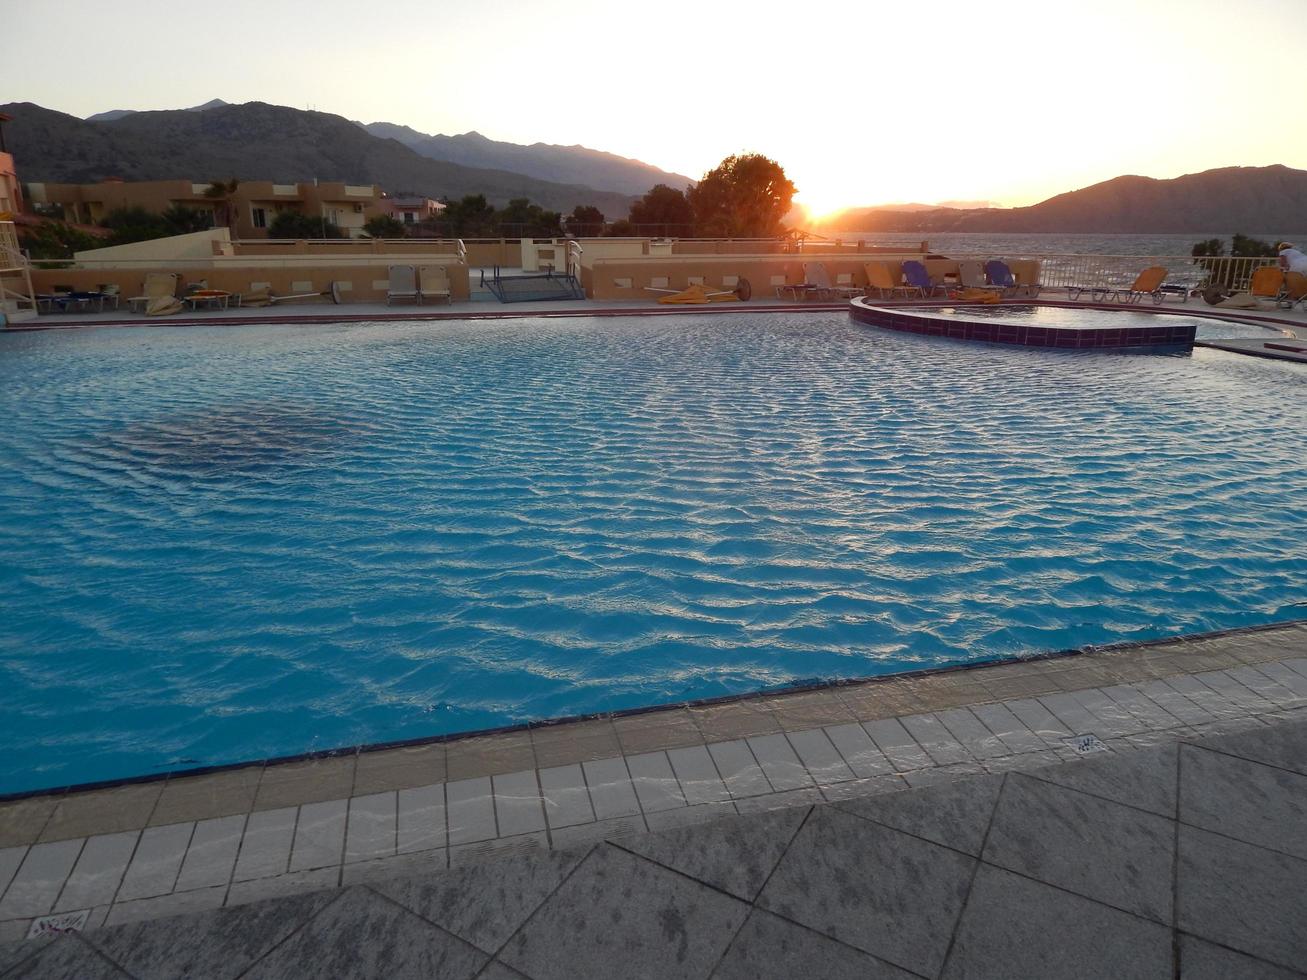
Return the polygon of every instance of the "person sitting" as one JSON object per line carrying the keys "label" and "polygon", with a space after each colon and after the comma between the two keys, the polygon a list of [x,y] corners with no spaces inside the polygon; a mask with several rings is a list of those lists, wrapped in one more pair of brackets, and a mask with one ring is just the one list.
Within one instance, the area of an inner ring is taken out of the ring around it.
{"label": "person sitting", "polygon": [[1287,242],[1280,242],[1277,247],[1279,257],[1278,263],[1283,272],[1292,272],[1307,275],[1307,254],[1295,247],[1293,243]]}

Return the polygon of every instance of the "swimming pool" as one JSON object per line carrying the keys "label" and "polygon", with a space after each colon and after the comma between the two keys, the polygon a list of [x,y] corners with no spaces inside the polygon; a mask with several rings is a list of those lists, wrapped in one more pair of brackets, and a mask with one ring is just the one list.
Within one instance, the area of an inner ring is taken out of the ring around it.
{"label": "swimming pool", "polygon": [[1299,617],[1307,600],[1307,484],[1297,436],[1307,425],[1302,368],[1211,351],[1134,358],[971,347],[859,328],[842,312],[344,325],[105,329],[0,335],[0,739],[0,793],[761,689],[802,679],[846,677]]}
{"label": "swimming pool", "polygon": [[1150,327],[1158,323],[1167,324],[1191,323],[1196,326],[1196,340],[1208,340],[1246,338],[1271,338],[1288,335],[1283,329],[1266,324],[1200,315],[1188,315],[1184,309],[1159,314],[1149,309],[1098,309],[1082,307],[1033,304],[1005,304],[991,305],[972,304],[963,306],[913,310],[914,314],[926,316],[1063,329],[1085,329],[1127,327]]}

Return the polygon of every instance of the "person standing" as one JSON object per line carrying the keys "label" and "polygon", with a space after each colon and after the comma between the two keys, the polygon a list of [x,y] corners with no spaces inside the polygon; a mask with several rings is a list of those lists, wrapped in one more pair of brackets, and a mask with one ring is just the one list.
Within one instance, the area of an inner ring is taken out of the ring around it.
{"label": "person standing", "polygon": [[1307,254],[1295,247],[1293,243],[1287,242],[1281,242],[1277,247],[1279,257],[1278,264],[1283,272],[1294,272],[1307,275]]}

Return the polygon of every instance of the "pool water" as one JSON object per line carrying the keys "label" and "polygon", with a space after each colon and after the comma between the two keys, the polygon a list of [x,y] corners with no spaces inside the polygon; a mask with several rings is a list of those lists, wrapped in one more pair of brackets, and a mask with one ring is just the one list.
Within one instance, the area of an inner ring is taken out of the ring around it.
{"label": "pool water", "polygon": [[972,304],[961,307],[943,307],[912,310],[914,316],[953,318],[960,317],[969,321],[991,320],[1025,326],[1087,329],[1127,327],[1154,327],[1161,323],[1168,326],[1189,323],[1196,325],[1196,339],[1202,341],[1257,338],[1271,339],[1293,335],[1280,328],[1270,325],[1198,315],[1187,317],[1182,313],[1156,313],[1150,311],[1151,301],[1145,300],[1145,305],[1139,309],[1115,310],[1040,305]]}
{"label": "pool water", "polygon": [[970,347],[859,327],[845,313],[93,330],[0,335],[0,793],[754,690],[805,680],[850,677],[1286,619],[1307,614],[1307,469],[1302,464],[1307,375],[1300,367],[1209,351],[1154,357]]}

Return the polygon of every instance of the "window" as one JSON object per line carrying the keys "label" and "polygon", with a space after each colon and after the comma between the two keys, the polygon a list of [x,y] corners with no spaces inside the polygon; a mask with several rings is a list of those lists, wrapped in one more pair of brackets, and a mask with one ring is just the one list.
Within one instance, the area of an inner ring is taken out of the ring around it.
{"label": "window", "polygon": [[255,228],[266,228],[267,224],[267,220],[266,209],[262,208],[252,208],[252,223]]}
{"label": "window", "polygon": [[405,224],[415,224],[415,214],[411,211],[405,211],[403,214],[403,220]]}

